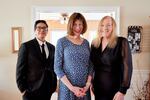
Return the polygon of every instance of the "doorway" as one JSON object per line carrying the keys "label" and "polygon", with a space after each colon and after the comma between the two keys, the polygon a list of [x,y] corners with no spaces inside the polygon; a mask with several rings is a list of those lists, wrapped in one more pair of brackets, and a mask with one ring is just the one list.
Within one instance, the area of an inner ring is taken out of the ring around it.
{"label": "doorway", "polygon": [[[108,15],[113,17],[116,21],[118,27],[117,28],[117,33],[119,33],[120,25],[120,8],[118,7],[41,7],[36,6],[32,7],[32,18],[31,33],[33,33],[33,30],[34,22],[39,19],[43,19],[46,20],[49,26],[49,33],[46,39],[54,45],[56,45],[57,40],[62,37],[66,35],[67,26],[67,22],[70,15],[74,12],[79,12],[83,14],[87,21],[88,26],[88,30],[87,31],[84,35],[83,37],[85,38],[91,43],[92,40],[96,35],[98,24],[101,18],[104,16]],[[33,35],[35,34],[31,34],[31,37],[35,36]]]}

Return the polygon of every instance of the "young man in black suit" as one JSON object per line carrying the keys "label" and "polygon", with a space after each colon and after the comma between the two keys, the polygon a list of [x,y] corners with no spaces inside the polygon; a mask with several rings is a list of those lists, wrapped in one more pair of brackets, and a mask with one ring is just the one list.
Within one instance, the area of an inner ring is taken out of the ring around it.
{"label": "young man in black suit", "polygon": [[56,75],[54,72],[54,67],[53,69],[54,61],[54,55],[55,47],[51,44],[46,41],[45,38],[48,32],[48,26],[45,20],[38,20],[35,22],[34,29],[36,37],[33,39],[27,42],[23,43],[22,44],[19,50],[17,63],[16,74],[16,79],[17,85],[19,89],[23,95],[23,100],[50,100],[52,93],[56,90],[57,80]]}

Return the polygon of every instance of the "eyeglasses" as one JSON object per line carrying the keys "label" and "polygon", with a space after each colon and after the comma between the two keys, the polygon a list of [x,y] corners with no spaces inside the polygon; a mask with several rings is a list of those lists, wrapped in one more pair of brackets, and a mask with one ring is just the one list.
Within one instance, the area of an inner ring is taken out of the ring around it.
{"label": "eyeglasses", "polygon": [[48,28],[46,27],[41,27],[39,26],[35,28],[39,31],[43,29],[44,31],[48,31]]}

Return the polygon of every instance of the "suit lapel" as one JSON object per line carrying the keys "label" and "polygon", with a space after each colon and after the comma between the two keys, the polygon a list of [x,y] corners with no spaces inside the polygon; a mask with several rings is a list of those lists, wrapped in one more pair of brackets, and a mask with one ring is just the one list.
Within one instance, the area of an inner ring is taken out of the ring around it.
{"label": "suit lapel", "polygon": [[37,40],[36,41],[36,37],[34,40],[35,48],[36,48],[35,52],[37,52],[37,56],[40,57],[38,58],[42,60],[42,54],[40,48],[40,47]]}

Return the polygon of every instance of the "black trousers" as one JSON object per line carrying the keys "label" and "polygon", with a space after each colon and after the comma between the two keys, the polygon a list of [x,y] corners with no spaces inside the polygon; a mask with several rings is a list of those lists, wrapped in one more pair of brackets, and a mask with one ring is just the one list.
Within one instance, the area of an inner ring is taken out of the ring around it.
{"label": "black trousers", "polygon": [[49,93],[51,94],[44,94],[40,93],[43,95],[34,95],[26,92],[23,96],[23,98],[22,96],[23,100],[50,100],[51,99],[51,95],[53,94]]}

